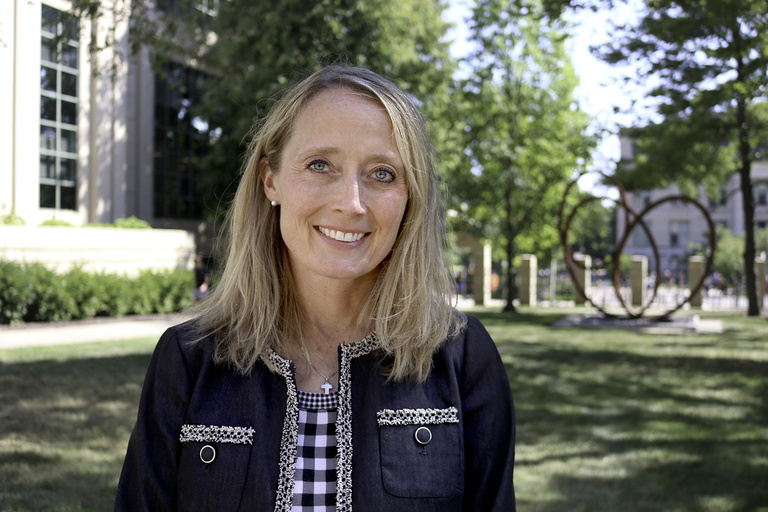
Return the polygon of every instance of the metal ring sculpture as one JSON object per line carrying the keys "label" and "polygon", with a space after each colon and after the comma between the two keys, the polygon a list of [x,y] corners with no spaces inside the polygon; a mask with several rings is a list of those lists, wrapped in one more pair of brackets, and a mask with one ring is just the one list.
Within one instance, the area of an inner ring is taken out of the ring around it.
{"label": "metal ring sculpture", "polygon": [[[714,224],[706,208],[698,201],[690,197],[682,195],[668,196],[648,204],[644,209],[638,212],[631,208],[627,199],[627,192],[621,183],[600,171],[590,171],[600,175],[615,186],[619,192],[619,200],[591,195],[582,199],[572,208],[566,217],[565,212],[570,193],[581,177],[589,173],[582,173],[568,184],[559,207],[558,222],[558,229],[565,256],[565,263],[577,292],[595,308],[607,317],[618,317],[600,306],[589,297],[575,276],[575,266],[579,264],[584,271],[584,265],[579,262],[575,262],[568,242],[568,238],[572,223],[578,211],[592,201],[608,199],[624,210],[626,228],[612,255],[612,271],[614,290],[618,300],[629,318],[640,318],[655,300],[662,279],[661,262],[657,245],[643,217],[651,211],[662,204],[673,201],[682,201],[692,204],[701,211],[708,225],[709,237],[709,249],[704,272],[687,297],[672,308],[658,315],[647,317],[656,320],[665,320],[691,300],[701,289],[712,267],[716,245],[715,230]],[[620,259],[631,232],[638,226],[644,231],[652,247],[655,263],[655,282],[650,298],[638,309],[627,303],[620,292]]]}

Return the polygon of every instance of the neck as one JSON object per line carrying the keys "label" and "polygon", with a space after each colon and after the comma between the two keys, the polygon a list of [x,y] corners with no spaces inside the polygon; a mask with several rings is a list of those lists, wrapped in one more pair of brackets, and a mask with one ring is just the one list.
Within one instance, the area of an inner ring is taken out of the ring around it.
{"label": "neck", "polygon": [[323,352],[332,351],[334,356],[339,345],[359,340],[369,333],[370,326],[366,320],[361,321],[362,308],[373,286],[373,280],[362,282],[351,282],[328,280],[320,285],[297,284],[297,292],[303,316],[303,322],[301,328],[307,348],[311,351],[316,350]]}
{"label": "neck", "polygon": [[367,321],[361,321],[362,306],[366,300],[373,286],[373,279],[360,281],[324,280],[320,282],[310,282],[305,280],[295,285],[302,313],[301,331],[308,354],[302,353],[300,346],[295,345],[291,357],[297,366],[297,384],[299,389],[318,392],[326,380],[321,375],[332,377],[328,380],[336,388],[338,381],[338,347],[342,344],[350,343],[363,338],[370,332],[370,326]]}

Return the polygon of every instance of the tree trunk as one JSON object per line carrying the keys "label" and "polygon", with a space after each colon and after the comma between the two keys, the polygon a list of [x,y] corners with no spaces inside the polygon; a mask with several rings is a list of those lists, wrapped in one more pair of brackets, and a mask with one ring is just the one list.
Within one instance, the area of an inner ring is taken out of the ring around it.
{"label": "tree trunk", "polygon": [[508,265],[506,279],[506,286],[507,300],[503,312],[517,312],[513,302],[517,296],[516,275],[513,265],[513,260],[515,255],[514,234],[514,227],[512,211],[512,191],[508,188],[505,192],[505,218],[504,229],[506,233],[507,244],[506,245],[506,254]]}
{"label": "tree trunk", "polygon": [[[746,111],[746,100],[740,93],[737,97],[737,113],[740,165],[739,170],[744,219],[745,238],[744,253],[744,272],[746,283],[746,290],[748,301],[748,316],[760,316],[760,305],[758,299],[755,266],[755,260],[756,250],[754,224],[754,202],[751,175],[751,148],[748,136],[749,128]],[[739,57],[737,64],[738,79],[742,82],[743,60]],[[733,32],[738,38],[738,29]]]}
{"label": "tree trunk", "polygon": [[755,267],[756,247],[754,225],[754,207],[753,190],[751,178],[751,162],[748,155],[745,159],[742,155],[742,160],[739,171],[740,177],[740,186],[743,202],[744,226],[745,230],[744,261],[744,272],[746,283],[746,290],[748,301],[748,316],[760,316],[760,305],[758,296]]}

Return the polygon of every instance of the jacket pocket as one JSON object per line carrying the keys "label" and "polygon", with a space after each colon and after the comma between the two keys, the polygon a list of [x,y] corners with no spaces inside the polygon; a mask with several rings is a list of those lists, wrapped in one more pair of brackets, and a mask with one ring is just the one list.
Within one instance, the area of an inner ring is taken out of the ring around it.
{"label": "jacket pocket", "polygon": [[222,511],[237,510],[241,500],[247,477],[253,438],[253,429],[238,427],[225,427],[184,425],[179,439],[182,444],[179,465],[179,479],[178,483],[179,511]]}
{"label": "jacket pocket", "polygon": [[451,407],[444,409],[385,409],[377,413],[380,435],[381,470],[384,489],[394,496],[409,498],[443,498],[452,496],[462,492],[464,479],[463,462],[463,446],[457,410]]}

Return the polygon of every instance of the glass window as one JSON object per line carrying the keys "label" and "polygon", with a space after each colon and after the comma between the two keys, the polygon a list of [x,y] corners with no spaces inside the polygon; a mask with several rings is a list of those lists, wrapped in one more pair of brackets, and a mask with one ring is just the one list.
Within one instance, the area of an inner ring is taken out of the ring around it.
{"label": "glass window", "polygon": [[756,205],[761,206],[768,205],[768,184],[764,183],[758,183],[753,187],[754,191],[755,201]]}
{"label": "glass window", "polygon": [[687,247],[689,236],[689,225],[688,221],[670,221],[670,247]]}
{"label": "glass window", "polygon": [[59,15],[59,11],[48,6],[44,4],[42,6],[41,18],[42,16],[41,28],[44,33],[48,33],[49,35],[54,36],[57,34],[57,28]]}
{"label": "glass window", "polygon": [[69,44],[65,44],[63,49],[62,56],[63,63],[66,67],[77,69],[78,67],[78,56],[79,48]]}
{"label": "glass window", "polygon": [[77,135],[78,99],[77,94],[79,69],[79,20],[43,4],[41,13],[40,120],[40,208],[77,209]]}
{"label": "glass window", "polygon": [[77,76],[71,73],[61,72],[62,85],[61,90],[62,94],[63,94],[75,97],[77,96]]}
{"label": "glass window", "polygon": [[49,156],[40,156],[40,178],[55,179],[56,175],[56,161],[55,157]]}
{"label": "glass window", "polygon": [[61,101],[61,113],[60,122],[75,125],[73,124],[77,124],[77,104],[73,102],[67,101]]}
{"label": "glass window", "polygon": [[61,129],[60,132],[61,145],[59,149],[63,152],[73,153],[77,153],[77,132],[71,130]]}
{"label": "glass window", "polygon": [[57,62],[56,45],[49,39],[44,36],[41,41],[41,60],[54,63]]}
{"label": "glass window", "polygon": [[41,126],[40,131],[40,148],[52,151],[56,149],[56,131],[54,128],[47,126]]}
{"label": "glass window", "polygon": [[56,109],[56,99],[46,96],[41,96],[41,104],[40,115],[41,119],[53,121],[57,120]]}
{"label": "glass window", "polygon": [[56,92],[58,87],[57,80],[57,75],[56,70],[49,67],[42,66],[40,71],[41,85],[41,90],[51,91]]}
{"label": "glass window", "polygon": [[53,185],[40,184],[40,207],[47,208],[56,208],[56,197],[57,187]]}
{"label": "glass window", "polygon": [[74,186],[62,186],[60,189],[60,209],[68,209],[75,210],[77,207],[76,194],[76,190]]}
{"label": "glass window", "polygon": [[204,73],[173,63],[167,63],[164,67],[164,73],[156,75],[155,89],[154,148],[154,193],[153,201],[155,218],[177,218],[200,219],[203,213],[202,200],[199,196],[196,186],[199,162],[208,151],[211,130],[207,121],[195,115],[195,109],[202,99],[202,84],[205,78]]}
{"label": "glass window", "polygon": [[63,181],[68,181],[73,182],[76,180],[77,170],[77,162],[75,159],[63,158],[60,160],[61,164],[60,179]]}

